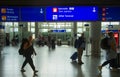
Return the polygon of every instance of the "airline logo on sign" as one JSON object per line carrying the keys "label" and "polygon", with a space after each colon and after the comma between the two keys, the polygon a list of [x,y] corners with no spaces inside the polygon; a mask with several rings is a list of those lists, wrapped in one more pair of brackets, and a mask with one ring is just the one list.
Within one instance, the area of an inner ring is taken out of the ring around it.
{"label": "airline logo on sign", "polygon": [[53,12],[58,12],[58,8],[53,8]]}

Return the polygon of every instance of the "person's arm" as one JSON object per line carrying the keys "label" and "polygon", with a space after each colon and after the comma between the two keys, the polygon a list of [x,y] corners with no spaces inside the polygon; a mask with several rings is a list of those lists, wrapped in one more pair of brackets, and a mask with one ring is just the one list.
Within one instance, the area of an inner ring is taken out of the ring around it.
{"label": "person's arm", "polygon": [[23,49],[26,49],[30,47],[30,45],[27,41],[25,44],[24,42]]}
{"label": "person's arm", "polygon": [[110,46],[112,50],[116,51],[116,45],[115,41],[112,40],[110,43]]}
{"label": "person's arm", "polygon": [[34,49],[34,54],[37,55],[36,51]]}

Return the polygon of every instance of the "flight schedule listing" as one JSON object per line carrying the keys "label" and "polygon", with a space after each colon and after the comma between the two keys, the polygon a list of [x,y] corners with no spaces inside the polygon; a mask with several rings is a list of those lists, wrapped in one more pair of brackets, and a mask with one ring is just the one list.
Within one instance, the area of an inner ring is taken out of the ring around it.
{"label": "flight schedule listing", "polygon": [[109,7],[105,6],[106,7],[90,6],[46,6],[42,7],[42,6],[39,7],[35,6],[37,7],[33,6],[35,7],[30,6],[16,7],[5,7],[0,6],[0,21],[3,22],[1,21],[6,22],[8,21],[15,22],[13,21],[18,22],[22,21],[29,22],[44,22],[49,21],[47,22],[52,21],[120,21],[120,7],[111,7],[113,6]]}
{"label": "flight schedule listing", "polygon": [[17,8],[11,8],[7,7],[4,7],[0,8],[1,11],[0,16],[0,21],[19,21],[19,9]]}
{"label": "flight schedule listing", "polygon": [[98,20],[98,8],[94,6],[82,6],[68,7],[64,7],[60,6],[62,7],[47,7],[46,10],[46,20],[55,21],[65,21],[63,20],[67,21],[65,20],[72,21],[70,20],[75,21],[77,20],[80,21],[78,20],[83,21],[89,21],[90,19],[90,21],[94,20]]}
{"label": "flight schedule listing", "polygon": [[105,21],[119,21],[120,19],[120,7],[102,7],[98,10],[100,10],[99,13],[100,15],[101,13],[100,17],[100,20]]}

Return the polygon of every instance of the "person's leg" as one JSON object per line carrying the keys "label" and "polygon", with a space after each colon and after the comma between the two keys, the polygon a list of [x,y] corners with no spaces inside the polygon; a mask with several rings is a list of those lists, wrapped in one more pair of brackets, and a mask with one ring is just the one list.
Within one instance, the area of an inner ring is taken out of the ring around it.
{"label": "person's leg", "polygon": [[111,58],[110,67],[117,68],[117,63],[116,59],[112,59]]}
{"label": "person's leg", "polygon": [[34,67],[33,61],[31,57],[29,57],[29,61],[28,61],[31,67],[34,72],[35,73],[39,71],[35,70],[35,65]]}
{"label": "person's leg", "polygon": [[103,64],[99,66],[98,67],[99,71],[101,72],[102,68],[103,67],[111,62],[110,60],[106,60],[108,61],[103,62]]}
{"label": "person's leg", "polygon": [[111,62],[111,60],[108,60],[102,63],[104,64],[100,65],[103,67]]}
{"label": "person's leg", "polygon": [[82,59],[83,49],[82,48],[78,48],[78,62],[79,64],[83,64]]}
{"label": "person's leg", "polygon": [[26,57],[25,61],[24,61],[22,66],[21,69],[22,72],[25,72],[24,68],[28,62],[27,58]]}
{"label": "person's leg", "polygon": [[110,63],[110,67],[112,67],[111,71],[117,71],[117,63],[116,59],[111,59]]}

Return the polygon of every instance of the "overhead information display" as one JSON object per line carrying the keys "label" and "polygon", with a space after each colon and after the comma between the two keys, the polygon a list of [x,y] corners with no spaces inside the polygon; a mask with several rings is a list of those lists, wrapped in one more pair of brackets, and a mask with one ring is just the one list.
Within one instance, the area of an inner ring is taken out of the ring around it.
{"label": "overhead information display", "polygon": [[120,7],[105,7],[89,6],[54,6],[38,7],[34,7],[30,6],[24,7],[7,7],[1,6],[0,9],[0,21],[3,22],[18,22],[22,21],[29,22],[42,22],[49,21],[47,22],[52,21],[64,21],[62,22],[67,21],[120,21]]}
{"label": "overhead information display", "polygon": [[64,6],[58,7],[59,6],[55,7],[50,7],[52,6],[46,8],[46,20],[51,21],[93,21],[98,20],[98,7],[92,6],[81,6],[67,7],[68,6],[62,7]]}
{"label": "overhead information display", "polygon": [[24,21],[45,21],[45,10],[44,12],[45,9],[41,7],[24,7],[20,9],[21,13],[20,12],[21,16],[21,19],[19,20]]}
{"label": "overhead information display", "polygon": [[1,11],[0,16],[0,21],[19,21],[19,8],[7,7],[1,7],[0,10]]}
{"label": "overhead information display", "polygon": [[105,21],[120,21],[120,7],[102,7],[100,8],[99,9],[99,16],[100,20]]}

